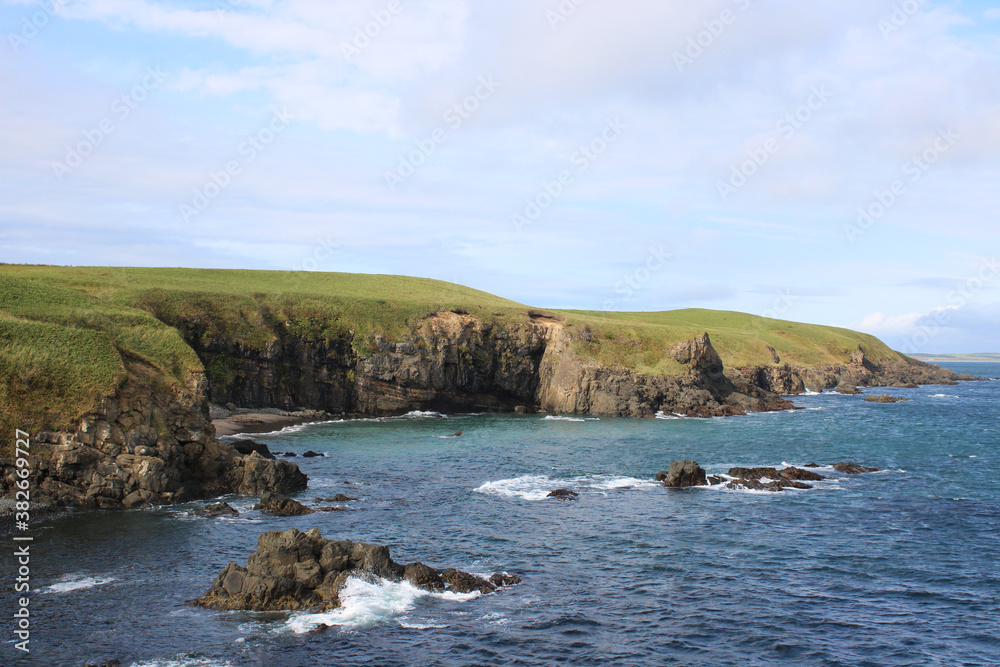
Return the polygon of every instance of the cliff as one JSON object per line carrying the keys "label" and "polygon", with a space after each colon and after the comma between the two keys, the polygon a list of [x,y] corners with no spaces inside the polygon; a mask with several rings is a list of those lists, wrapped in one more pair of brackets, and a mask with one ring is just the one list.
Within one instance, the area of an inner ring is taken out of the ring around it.
{"label": "cliff", "polygon": [[15,427],[32,433],[30,480],[34,501],[108,508],[172,502],[224,493],[291,492],[305,487],[305,478],[292,463],[240,455],[216,438],[208,414],[209,401],[249,408],[313,409],[341,415],[391,415],[413,410],[584,413],[606,416],[652,417],[660,412],[707,417],[794,407],[782,395],[831,388],[852,392],[856,386],[894,386],[955,381],[956,374],[903,357],[873,337],[840,329],[772,320],[736,313],[697,310],[633,314],[542,311],[447,283],[402,277],[316,274],[307,282],[291,283],[280,273],[150,269],[113,270],[7,266],[0,275],[0,441],[9,457],[0,459],[0,498],[14,495],[15,465],[9,445]]}

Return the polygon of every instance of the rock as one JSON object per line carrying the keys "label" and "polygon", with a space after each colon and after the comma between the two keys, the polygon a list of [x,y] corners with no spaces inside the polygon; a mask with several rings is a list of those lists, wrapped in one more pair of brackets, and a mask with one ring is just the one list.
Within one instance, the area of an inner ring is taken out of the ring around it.
{"label": "rock", "polygon": [[733,478],[751,480],[758,480],[762,478],[779,479],[780,475],[779,471],[775,468],[771,467],[757,467],[753,468],[739,467],[735,467],[728,470],[728,475]]}
{"label": "rock", "polygon": [[837,386],[836,390],[838,394],[853,395],[857,395],[862,393],[856,386],[848,383],[844,383]]}
{"label": "rock", "polygon": [[459,437],[463,435],[463,432],[461,431],[455,433],[450,436],[446,436],[449,437]]}
{"label": "rock", "polygon": [[345,494],[338,493],[332,498],[322,499],[324,498],[318,498],[317,501],[326,502],[347,502],[356,501],[359,499],[343,495]]}
{"label": "rock", "polygon": [[884,393],[878,396],[865,396],[864,401],[868,402],[888,404],[889,403],[895,403],[908,401],[910,399],[896,396],[892,396],[886,393]]}
{"label": "rock", "polygon": [[259,611],[304,610],[320,611],[333,609],[340,605],[339,592],[350,576],[379,577],[393,581],[405,580],[421,589],[437,592],[447,591],[492,593],[500,587],[520,583],[519,577],[503,574],[493,574],[489,580],[456,569],[438,570],[418,562],[403,566],[394,562],[387,547],[357,542],[324,540],[316,527],[306,533],[293,529],[284,532],[272,531],[260,534],[256,551],[249,558],[245,567],[230,562],[214,581],[210,590],[191,604],[221,610],[242,609]]}
{"label": "rock", "polygon": [[298,516],[312,513],[315,511],[306,507],[297,501],[279,494],[268,492],[264,492],[261,496],[260,508],[264,513],[279,516]]}
{"label": "rock", "polygon": [[715,485],[724,483],[726,481],[723,477],[716,475],[712,475],[707,477],[708,484],[713,486]]}
{"label": "rock", "polygon": [[569,500],[576,499],[579,494],[571,490],[565,489],[558,489],[548,493],[546,497],[554,498],[562,500]]}
{"label": "rock", "polygon": [[251,440],[243,439],[231,441],[231,443],[235,450],[244,456],[256,452],[266,459],[275,460],[276,457],[272,454],[266,444],[258,443]]}
{"label": "rock", "polygon": [[293,452],[287,452],[282,456],[290,458],[291,457],[297,457],[298,455],[297,453]]}
{"label": "rock", "polygon": [[794,480],[819,481],[825,479],[822,475],[796,467],[788,467],[779,471],[779,474],[783,479]]}
{"label": "rock", "polygon": [[665,486],[678,488],[680,487],[703,486],[708,485],[705,471],[694,461],[688,460],[671,462],[669,471],[660,471],[655,478],[656,481],[662,481]]}
{"label": "rock", "polygon": [[120,667],[121,663],[118,659],[112,659],[105,662],[98,664],[87,664],[83,667]]}
{"label": "rock", "polygon": [[522,415],[527,414],[527,407],[523,405],[518,405],[514,407],[514,414]]}
{"label": "rock", "polygon": [[310,451],[305,452],[302,456],[307,458],[322,457],[325,455],[310,450]]}
{"label": "rock", "polygon": [[228,504],[223,502],[209,505],[192,511],[191,515],[208,518],[227,517],[234,517],[239,516],[239,512]]}
{"label": "rock", "polygon": [[879,468],[861,466],[861,465],[849,462],[841,462],[834,465],[833,468],[843,473],[850,474],[858,474],[879,471]]}
{"label": "rock", "polygon": [[816,468],[821,467],[820,465],[814,462],[813,463],[805,464],[804,468],[805,467],[810,468]]}
{"label": "rock", "polygon": [[513,575],[509,575],[505,573],[496,573],[490,576],[489,582],[498,588],[505,587],[521,583],[522,579],[520,577]]}

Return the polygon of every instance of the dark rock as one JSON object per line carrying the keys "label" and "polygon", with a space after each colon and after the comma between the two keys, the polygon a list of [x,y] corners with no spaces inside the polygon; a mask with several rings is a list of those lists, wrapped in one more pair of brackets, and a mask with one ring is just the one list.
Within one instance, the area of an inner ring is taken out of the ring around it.
{"label": "dark rock", "polygon": [[810,468],[816,468],[821,467],[820,465],[814,462],[813,463],[805,464],[804,468],[805,467]]}
{"label": "dark rock", "polygon": [[98,664],[87,664],[83,667],[120,667],[121,663],[118,659],[112,659],[105,662]]}
{"label": "dark rock", "polygon": [[260,508],[264,513],[279,516],[298,516],[312,513],[315,511],[306,507],[297,501],[279,494],[268,492],[264,492],[261,496]]}
{"label": "dark rock", "polygon": [[296,457],[298,456],[298,454],[294,452],[285,452],[283,456],[287,458]]}
{"label": "dark rock", "polygon": [[310,451],[305,452],[302,456],[308,458],[321,457],[325,455],[310,450]]}
{"label": "dark rock", "polygon": [[854,385],[845,383],[837,386],[836,390],[838,394],[853,395],[857,395],[863,393]]}
{"label": "dark rock", "polygon": [[868,402],[881,403],[885,404],[890,403],[895,403],[908,401],[910,399],[896,396],[892,396],[886,393],[877,396],[873,395],[864,397],[864,401]]}
{"label": "dark rock", "polygon": [[387,547],[350,541],[334,541],[323,538],[317,528],[305,533],[297,530],[265,532],[259,537],[256,551],[250,557],[245,568],[231,562],[215,580],[210,590],[192,604],[215,609],[242,609],[260,611],[299,610],[328,610],[340,606],[339,593],[350,576],[379,577],[395,581],[405,580],[424,590],[493,593],[498,587],[519,583],[519,578],[503,574],[495,574],[488,580],[455,569],[437,570],[421,563],[411,563],[403,567],[392,560]]}
{"label": "dark rock", "polygon": [[707,477],[707,482],[708,480],[709,485],[715,485],[724,483],[726,481],[723,477],[716,475],[712,475]]}
{"label": "dark rock", "polygon": [[272,454],[266,444],[258,443],[251,440],[241,439],[230,442],[236,451],[243,455],[249,455],[253,452],[257,452],[261,456],[266,459],[275,460],[276,457]]}
{"label": "dark rock", "polygon": [[663,482],[665,486],[678,488],[680,487],[703,486],[708,485],[705,471],[694,461],[688,460],[671,462],[669,471],[660,471],[656,476],[655,480]]}
{"label": "dark rock", "polygon": [[210,505],[194,510],[189,514],[207,518],[228,517],[234,517],[239,516],[239,512],[228,504],[223,502]]}
{"label": "dark rock", "polygon": [[514,585],[521,583],[522,579],[520,577],[503,573],[494,573],[489,579],[491,584],[498,588]]}
{"label": "dark rock", "polygon": [[343,494],[338,493],[334,497],[330,498],[316,498],[316,502],[346,502],[357,501],[357,498],[349,497]]}
{"label": "dark rock", "polygon": [[826,478],[822,475],[796,467],[787,467],[779,472],[779,474],[782,478],[790,480],[795,480],[818,481]]}
{"label": "dark rock", "polygon": [[546,497],[554,498],[562,500],[571,500],[577,498],[579,494],[571,490],[565,489],[558,489],[548,493]]}
{"label": "dark rock", "polygon": [[735,467],[728,470],[728,475],[733,478],[749,480],[758,480],[762,478],[768,478],[777,480],[780,476],[779,472],[776,468],[770,467],[759,467],[753,468],[739,467]]}
{"label": "dark rock", "polygon": [[843,473],[850,474],[858,474],[879,471],[879,468],[862,466],[851,462],[841,462],[834,465],[833,468]]}
{"label": "dark rock", "polygon": [[459,437],[463,435],[463,431],[459,431],[447,437]]}

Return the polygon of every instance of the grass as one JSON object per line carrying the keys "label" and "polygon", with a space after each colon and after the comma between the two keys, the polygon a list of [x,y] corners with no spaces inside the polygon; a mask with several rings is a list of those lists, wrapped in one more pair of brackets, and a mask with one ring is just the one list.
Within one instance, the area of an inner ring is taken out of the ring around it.
{"label": "grass", "polygon": [[[182,386],[191,372],[205,369],[180,332],[197,331],[203,342],[221,340],[259,350],[273,341],[278,330],[326,342],[349,338],[359,356],[371,353],[377,336],[399,341],[436,311],[457,311],[499,324],[527,324],[537,312],[528,306],[473,289],[436,280],[384,275],[225,270],[0,265],[0,441],[16,426],[27,430],[67,426],[91,408],[99,397],[110,395],[125,376],[125,360],[140,362],[156,370],[167,386]],[[872,359],[904,359],[874,337],[841,329],[773,320],[740,313],[693,309],[653,313],[615,313],[584,311],[544,311],[562,321],[578,354],[603,364],[623,366],[645,374],[679,374],[685,370],[665,354],[673,345],[707,331],[727,367],[775,364],[768,346],[775,348],[783,363],[805,366],[845,363],[860,344]],[[220,358],[211,358],[208,370],[210,378],[223,379],[236,370]]]}

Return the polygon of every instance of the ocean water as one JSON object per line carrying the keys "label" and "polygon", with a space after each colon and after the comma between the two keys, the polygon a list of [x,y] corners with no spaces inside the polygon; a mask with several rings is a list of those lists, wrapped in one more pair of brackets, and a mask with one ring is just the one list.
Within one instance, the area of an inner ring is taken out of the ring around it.
{"label": "ocean water", "polygon": [[[795,397],[802,410],[723,419],[598,419],[421,413],[399,418],[316,424],[255,437],[278,452],[316,450],[326,457],[294,460],[310,475],[310,489],[298,496],[304,503],[341,493],[358,498],[347,511],[277,519],[251,510],[254,498],[226,497],[243,514],[237,519],[207,520],[185,514],[202,503],[144,511],[75,513],[35,528],[32,654],[25,660],[5,643],[3,664],[76,665],[116,658],[132,666],[479,665],[998,665],[1000,652],[1000,381],[887,390],[911,401],[893,405],[867,404],[858,397],[825,394]],[[523,576],[524,583],[487,596],[430,595],[402,583],[350,581],[343,608],[331,614],[218,612],[188,606],[230,560],[245,564],[262,530],[315,527],[328,537],[388,544],[397,562],[419,561],[482,573],[505,571]],[[884,470],[852,477],[821,468],[830,477],[809,490],[760,493],[711,489],[665,489],[650,479],[677,459],[695,459],[712,474],[732,467],[830,464],[847,459]],[[955,365],[956,370],[1000,377],[1000,365]],[[581,494],[575,502],[545,499],[546,492],[564,486]],[[334,626],[323,633],[310,632],[319,622]]]}

